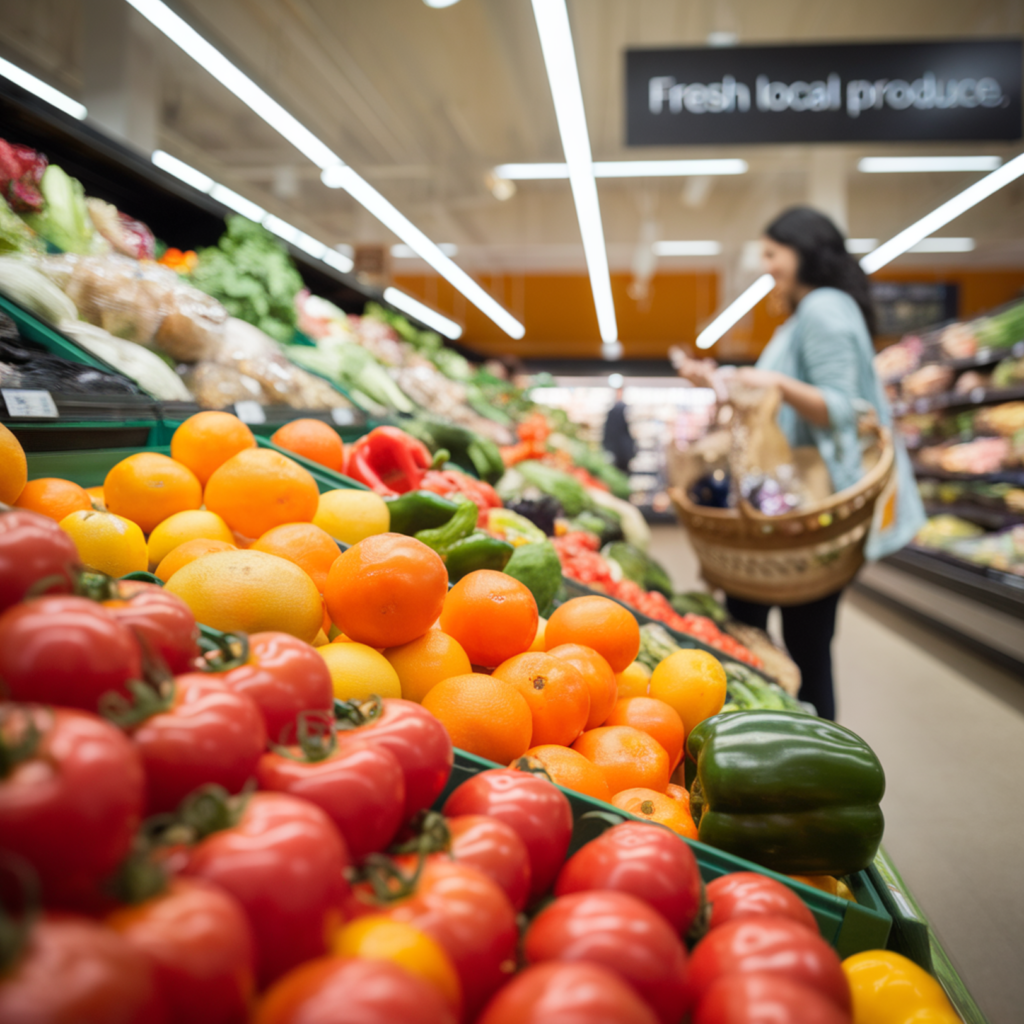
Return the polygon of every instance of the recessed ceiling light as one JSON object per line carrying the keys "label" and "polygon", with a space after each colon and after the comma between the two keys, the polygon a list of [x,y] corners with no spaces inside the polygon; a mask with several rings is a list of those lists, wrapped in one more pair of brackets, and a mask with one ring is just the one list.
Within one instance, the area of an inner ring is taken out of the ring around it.
{"label": "recessed ceiling light", "polygon": [[652,248],[655,255],[661,257],[686,256],[712,256],[720,254],[722,248],[720,242],[709,240],[669,240],[653,242]]}
{"label": "recessed ceiling light", "polygon": [[85,106],[10,62],[0,59],[0,74],[20,87],[44,100],[53,106],[80,120],[86,119],[87,111]]}
{"label": "recessed ceiling light", "polygon": [[458,0],[422,0],[429,7],[435,9],[443,9],[454,5],[460,1]]}
{"label": "recessed ceiling light", "polygon": [[[738,158],[711,159],[628,161],[597,161],[592,164],[593,175],[597,178],[666,177],[735,175],[747,173],[749,166],[746,161]],[[492,172],[497,178],[511,180],[550,180],[565,179],[569,177],[569,167],[563,163],[511,163],[496,166]]]}
{"label": "recessed ceiling light", "polygon": [[993,171],[1001,165],[1002,158],[995,156],[918,156],[914,157],[865,157],[858,162],[858,170],[864,173],[907,173]]}

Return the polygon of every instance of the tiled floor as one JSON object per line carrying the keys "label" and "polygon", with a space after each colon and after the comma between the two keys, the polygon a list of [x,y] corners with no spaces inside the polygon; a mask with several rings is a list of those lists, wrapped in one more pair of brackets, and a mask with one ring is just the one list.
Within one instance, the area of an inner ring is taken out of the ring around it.
{"label": "tiled floor", "polygon": [[[840,721],[865,737],[877,751],[887,772],[885,845],[990,1024],[1020,1024],[1024,1019],[1024,682],[951,639],[854,590],[843,599],[834,651]],[[656,527],[651,552],[668,567],[678,587],[698,587],[696,562],[682,532],[674,527]]]}

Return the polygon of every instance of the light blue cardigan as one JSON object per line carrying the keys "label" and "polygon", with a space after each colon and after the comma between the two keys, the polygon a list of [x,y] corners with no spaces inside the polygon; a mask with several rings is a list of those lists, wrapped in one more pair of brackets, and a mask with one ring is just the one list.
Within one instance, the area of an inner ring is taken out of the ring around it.
{"label": "light blue cardigan", "polygon": [[[856,483],[862,473],[861,450],[857,433],[858,409],[870,404],[882,425],[892,428],[891,411],[873,366],[874,350],[863,315],[853,298],[841,290],[825,287],[814,289],[800,302],[794,315],[779,327],[757,362],[758,368],[777,371],[821,389],[829,412],[829,427],[821,428],[808,423],[791,407],[783,403],[777,419],[792,446],[815,445],[826,463],[836,492]],[[871,531],[865,550],[866,558],[879,559],[907,545],[926,520],[909,457],[900,438],[894,434],[897,481],[895,524],[883,532]]]}

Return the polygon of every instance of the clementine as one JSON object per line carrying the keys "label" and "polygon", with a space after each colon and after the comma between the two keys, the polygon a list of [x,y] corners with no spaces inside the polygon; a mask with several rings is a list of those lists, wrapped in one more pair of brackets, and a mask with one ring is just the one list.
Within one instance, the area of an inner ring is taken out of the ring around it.
{"label": "clementine", "polygon": [[676,711],[664,701],[647,697],[633,697],[618,700],[604,722],[609,726],[632,726],[653,737],[665,750],[669,757],[670,772],[677,766],[683,753],[684,731],[683,723]]}
{"label": "clementine", "polygon": [[217,552],[236,550],[233,544],[220,540],[202,537],[199,537],[186,541],[172,549],[160,562],[153,572],[164,584],[181,568],[200,557]]}
{"label": "clementine", "polygon": [[70,481],[58,478],[39,478],[26,483],[15,503],[16,507],[37,512],[59,522],[72,512],[92,509],[92,503],[85,489]]}
{"label": "clementine", "polygon": [[23,448],[15,435],[4,425],[0,423],[0,502],[14,505],[27,481],[27,459]]}
{"label": "clementine", "polygon": [[310,418],[293,420],[280,428],[270,438],[272,443],[291,452],[339,473],[343,472],[344,454],[342,440],[338,433],[325,422]]}
{"label": "clementine", "polygon": [[601,768],[613,795],[627,789],[642,787],[664,793],[669,781],[669,760],[664,748],[646,733],[630,726],[606,726],[584,732],[573,745],[573,749]]}
{"label": "clementine", "polygon": [[528,770],[537,765],[542,766],[554,783],[604,802],[611,802],[611,793],[603,772],[599,767],[572,748],[555,745],[532,746],[522,757],[510,765]]}
{"label": "clementine", "polygon": [[697,841],[698,832],[690,812],[688,803],[648,788],[639,787],[620,792],[614,795],[611,801],[613,805],[637,817],[664,825],[686,838]]}
{"label": "clementine", "polygon": [[199,509],[203,500],[202,488],[196,476],[184,465],[162,454],[154,452],[138,452],[118,462],[107,474],[103,485],[105,503],[108,511],[134,522],[147,534],[171,515],[182,511]]}
{"label": "clementine", "polygon": [[568,747],[586,726],[590,708],[590,693],[582,674],[570,662],[542,653],[527,652],[513,657],[499,665],[492,676],[510,683],[521,693],[530,708],[533,723],[532,742],[536,745],[555,744]]}
{"label": "clementine", "polygon": [[203,411],[190,417],[179,425],[171,439],[171,457],[189,468],[204,486],[216,469],[238,452],[256,447],[257,443],[249,427],[236,416],[225,411]]}
{"label": "clementine", "polygon": [[250,550],[263,551],[287,559],[302,568],[314,582],[319,592],[323,593],[330,568],[341,553],[338,543],[326,532],[312,523],[298,522],[281,524],[270,529],[250,546]]}
{"label": "clementine", "polygon": [[581,674],[588,687],[590,695],[590,709],[585,728],[592,729],[603,724],[617,698],[617,680],[611,668],[603,657],[591,648],[576,644],[567,644],[550,649],[547,653],[574,666]]}
{"label": "clementine", "polygon": [[455,639],[436,628],[430,628],[421,637],[403,645],[386,649],[383,654],[398,674],[402,698],[419,703],[436,684],[450,677],[472,673],[472,666],[465,652]]}
{"label": "clementine", "polygon": [[545,644],[548,649],[569,643],[578,644],[590,647],[602,655],[616,672],[623,672],[636,658],[640,645],[639,625],[634,615],[622,605],[609,598],[593,595],[572,599],[559,606],[549,618],[545,631]]}
{"label": "clementine", "polygon": [[441,628],[460,643],[474,665],[491,668],[529,649],[536,636],[539,619],[536,602],[531,592],[523,583],[501,572],[490,570],[477,570],[463,577],[447,594],[440,619]]}

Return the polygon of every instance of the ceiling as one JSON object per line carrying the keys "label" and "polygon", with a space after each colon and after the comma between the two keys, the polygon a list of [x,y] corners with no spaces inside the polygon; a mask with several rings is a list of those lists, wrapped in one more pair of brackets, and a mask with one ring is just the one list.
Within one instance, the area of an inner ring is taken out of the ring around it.
{"label": "ceiling", "polygon": [[[562,153],[530,0],[465,0],[440,11],[414,0],[173,0],[176,9],[437,241],[458,244],[458,263],[478,272],[583,271],[583,253],[568,181],[520,182],[513,198],[499,202],[488,189],[487,171],[501,162],[561,161]],[[622,55],[627,46],[704,45],[710,32],[732,32],[741,43],[947,39],[1024,35],[1022,0],[829,0],[568,0],[594,157],[600,159],[740,156],[750,163],[747,175],[711,179],[601,180],[598,186],[612,270],[629,270],[644,239],[712,239],[723,243],[720,257],[660,259],[658,269],[714,267],[723,273],[723,294],[734,293],[755,270],[743,262],[743,247],[780,208],[837,188],[845,201],[850,235],[885,239],[977,178],[978,174],[864,175],[855,169],[862,155],[985,152],[1009,157],[1019,149],[1005,145],[869,145],[625,148]],[[317,169],[210,76],[118,0],[4,0],[0,54],[88,103],[96,63],[88,51],[104,18],[125,21],[134,64],[125,72],[138,105],[150,97],[151,119],[132,141],[144,148],[160,146],[330,244],[397,241],[345,194],[322,186]],[[904,261],[981,266],[1024,266],[1024,181],[1017,182],[949,226],[944,233],[976,237],[979,248],[965,257],[907,256]],[[400,261],[412,273],[424,264]]]}

